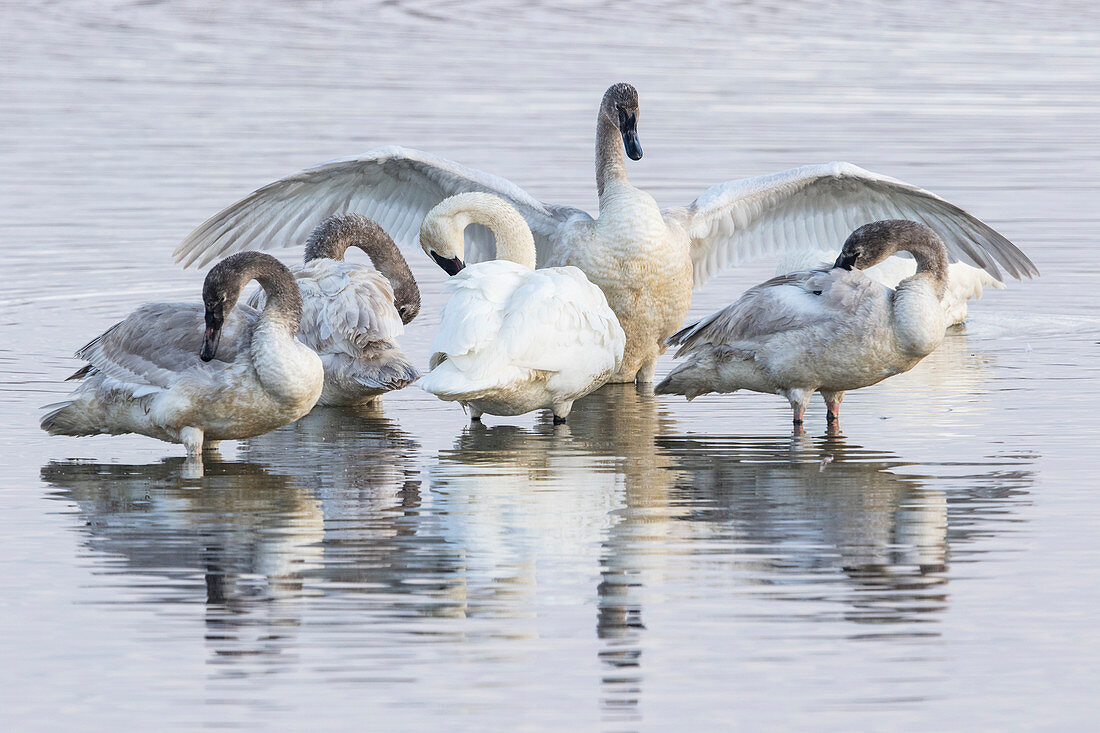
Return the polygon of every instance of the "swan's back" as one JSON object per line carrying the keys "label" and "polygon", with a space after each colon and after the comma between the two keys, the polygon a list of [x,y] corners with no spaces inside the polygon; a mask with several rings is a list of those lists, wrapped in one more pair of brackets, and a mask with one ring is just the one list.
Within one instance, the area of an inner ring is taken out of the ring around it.
{"label": "swan's back", "polygon": [[[361,356],[365,347],[382,342],[391,342],[405,332],[402,320],[394,305],[394,291],[389,281],[372,266],[324,258],[309,261],[293,273],[302,295],[303,309],[298,335],[299,340],[319,354],[344,354],[354,357]],[[249,298],[249,305],[261,310],[266,302],[263,289],[258,289]]]}
{"label": "swan's back", "polygon": [[186,303],[155,303],[142,306],[78,351],[77,357],[89,363],[73,377],[84,378],[98,373],[124,384],[133,385],[135,389],[148,388],[169,389],[186,374],[201,380],[215,378],[218,372],[242,359],[247,359],[258,312],[247,306],[238,305],[225,319],[216,356],[209,362],[203,362],[199,356],[204,326],[204,309],[202,305]]}
{"label": "swan's back", "polygon": [[746,291],[737,301],[673,335],[668,344],[681,347],[676,357],[688,355],[704,346],[717,345],[751,356],[777,339],[810,338],[811,332],[834,333],[864,329],[886,315],[885,288],[858,272],[835,269],[816,269],[779,275]]}
{"label": "swan's back", "polygon": [[[421,385],[430,392],[451,394],[501,388],[540,376],[547,380],[548,389],[565,393],[587,389],[599,374],[609,376],[621,360],[625,336],[601,291],[576,268],[568,267],[533,270],[511,262],[499,260],[471,265],[446,283],[451,296],[442,313],[440,327],[431,349],[432,372],[421,379]],[[447,370],[436,370],[447,362]]]}

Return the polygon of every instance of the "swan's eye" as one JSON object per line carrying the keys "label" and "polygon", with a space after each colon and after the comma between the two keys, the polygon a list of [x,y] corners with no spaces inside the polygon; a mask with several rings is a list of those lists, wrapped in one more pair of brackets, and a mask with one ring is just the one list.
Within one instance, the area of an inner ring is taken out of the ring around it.
{"label": "swan's eye", "polygon": [[822,291],[820,290],[816,290],[811,292],[815,295],[821,295],[822,293]]}

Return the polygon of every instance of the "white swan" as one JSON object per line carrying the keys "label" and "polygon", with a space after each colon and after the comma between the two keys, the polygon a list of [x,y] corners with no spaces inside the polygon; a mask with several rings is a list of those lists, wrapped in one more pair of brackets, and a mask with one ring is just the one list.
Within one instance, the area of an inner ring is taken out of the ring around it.
{"label": "white swan", "polygon": [[[202,305],[187,303],[152,303],[140,307],[76,353],[88,363],[71,377],[83,380],[67,401],[55,404],[41,420],[41,427],[51,434],[76,435],[136,433],[185,446],[190,455],[197,457],[204,447],[221,440],[255,436],[291,422],[309,412],[321,394],[324,376],[320,357],[295,338],[302,310],[302,298],[288,269],[268,254],[248,252],[230,256],[210,270],[204,281]],[[268,303],[262,313],[237,302],[243,287],[255,278],[266,291]]]}
{"label": "white swan", "polygon": [[[552,409],[555,423],[564,422],[575,400],[604,384],[620,366],[626,337],[603,293],[575,267],[557,267],[535,270],[535,246],[529,227],[516,210],[496,195],[469,192],[446,199],[429,212],[421,228],[421,247],[452,276],[445,287],[452,296],[442,311],[439,331],[431,346],[430,372],[419,380],[418,386],[442,399],[467,404],[475,421],[484,413],[512,416],[543,408]],[[488,227],[496,237],[498,259],[463,267],[463,233],[472,222]]]}
{"label": "white swan", "polygon": [[[744,258],[792,250],[832,246],[861,224],[890,217],[923,221],[944,234],[950,258],[982,268],[1000,280],[1000,268],[1017,279],[1038,274],[1034,264],[1007,239],[968,213],[925,190],[843,163],[806,166],[771,175],[732,181],[711,187],[687,207],[661,210],[651,196],[629,184],[623,151],[634,160],[643,155],[637,140],[638,95],[630,84],[615,84],[605,92],[597,117],[596,168],[600,210],[597,220],[573,207],[542,204],[512,182],[418,151],[390,146],[310,168],[265,186],[207,220],[181,242],[174,255],[183,263],[204,262],[217,255],[268,244],[290,246],[321,218],[343,210],[358,211],[380,222],[401,245],[412,245],[420,217],[445,197],[470,190],[496,193],[518,209],[534,232],[540,266],[574,264],[602,288],[628,336],[622,367],[612,381],[649,382],[666,338],[680,326],[690,304],[692,284],[697,287],[719,270]],[[482,231],[468,234],[467,254],[471,263],[487,258],[491,241]]]}
{"label": "white swan", "polygon": [[[375,222],[356,214],[330,216],[314,230],[306,246],[304,266],[292,270],[303,298],[303,314],[297,337],[321,357],[325,371],[324,388],[318,405],[359,405],[371,402],[386,392],[403,388],[416,380],[420,375],[395,340],[404,332],[404,326],[415,318],[420,308],[420,293],[408,265],[391,238]],[[358,247],[368,254],[374,266],[344,262],[347,247]],[[253,308],[263,308],[265,301],[264,289],[258,289],[247,301]]]}
{"label": "white swan", "polygon": [[[947,251],[942,239],[933,230],[916,222],[893,220],[865,224],[849,236],[833,268],[808,270],[778,276],[745,292],[738,301],[673,335],[669,344],[681,346],[676,356],[690,359],[673,370],[656,388],[657,394],[682,394],[690,399],[708,392],[732,392],[743,389],[786,396],[792,407],[795,426],[800,426],[811,395],[818,390],[826,401],[829,423],[836,422],[845,391],[867,386],[910,369],[942,343],[947,320],[941,303],[947,287]],[[860,272],[899,251],[908,251],[916,259],[916,273],[891,290]]]}

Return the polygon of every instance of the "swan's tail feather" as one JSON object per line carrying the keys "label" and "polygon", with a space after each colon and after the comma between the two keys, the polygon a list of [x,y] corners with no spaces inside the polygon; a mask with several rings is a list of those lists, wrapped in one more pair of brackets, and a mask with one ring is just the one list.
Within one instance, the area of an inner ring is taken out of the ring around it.
{"label": "swan's tail feather", "polygon": [[418,387],[446,401],[460,401],[464,402],[482,398],[496,387],[496,383],[481,383],[471,380],[469,376],[458,369],[448,360],[444,358],[436,363],[428,374],[421,376],[417,383]]}
{"label": "swan's tail feather", "polygon": [[356,375],[355,379],[366,389],[381,392],[386,392],[402,389],[410,385],[420,377],[420,373],[411,363],[404,359],[400,359],[377,365]]}
{"label": "swan's tail feather", "polygon": [[654,394],[676,394],[683,395],[690,401],[703,394],[715,391],[709,383],[713,376],[713,369],[694,361],[679,365],[654,388]]}
{"label": "swan's tail feather", "polygon": [[40,420],[40,426],[43,430],[52,435],[60,435],[79,436],[92,434],[99,431],[90,430],[83,411],[77,407],[74,400],[67,400],[46,405],[43,408],[49,410]]}

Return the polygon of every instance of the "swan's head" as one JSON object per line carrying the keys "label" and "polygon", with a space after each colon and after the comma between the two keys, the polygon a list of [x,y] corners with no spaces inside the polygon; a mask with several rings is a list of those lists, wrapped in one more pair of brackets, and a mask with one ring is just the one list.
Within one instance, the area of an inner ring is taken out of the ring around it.
{"label": "swan's head", "polygon": [[450,276],[455,275],[465,267],[463,260],[464,254],[464,231],[470,220],[455,200],[460,198],[456,196],[444,200],[429,212],[422,223],[420,231],[420,243],[426,254]]}
{"label": "swan's head", "polygon": [[833,266],[847,270],[866,269],[875,265],[899,251],[909,251],[919,258],[926,253],[946,256],[946,248],[940,236],[925,224],[906,220],[882,220],[863,225],[850,234]]}
{"label": "swan's head", "polygon": [[612,86],[606,91],[601,104],[601,116],[619,129],[622,136],[625,152],[633,160],[638,160],[642,158],[642,152],[637,133],[637,122],[639,111],[639,103],[637,89],[628,83],[619,83]]}
{"label": "swan's head", "polygon": [[419,313],[421,305],[420,292],[414,280],[410,278],[400,284],[394,290],[395,297],[394,304],[401,318],[403,324],[409,324]]}
{"label": "swan's head", "polygon": [[204,361],[210,361],[215,357],[225,319],[235,306],[245,285],[256,277],[264,285],[270,302],[276,298],[276,287],[293,290],[300,310],[300,297],[297,293],[297,286],[286,267],[270,255],[252,251],[238,253],[227,257],[212,268],[205,277],[203,288],[203,301],[205,309],[205,330],[199,357]]}
{"label": "swan's head", "polygon": [[231,312],[237,301],[244,283],[240,282],[240,271],[235,267],[237,254],[220,262],[208,272],[203,285],[203,301],[205,309],[205,329],[200,354],[202,360],[208,362],[215,357],[220,340],[221,332],[226,315]]}

